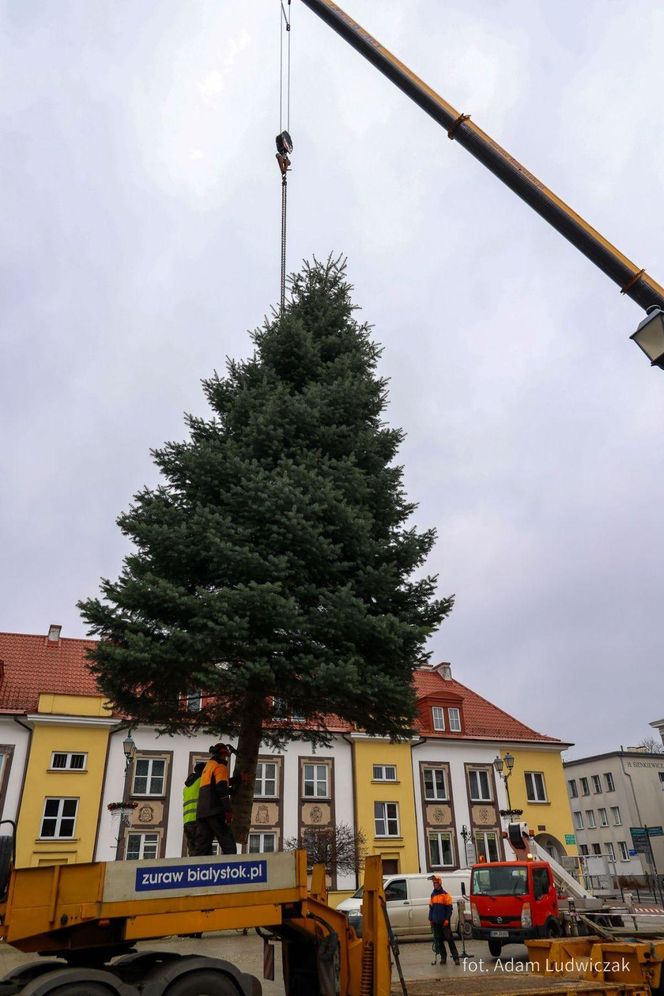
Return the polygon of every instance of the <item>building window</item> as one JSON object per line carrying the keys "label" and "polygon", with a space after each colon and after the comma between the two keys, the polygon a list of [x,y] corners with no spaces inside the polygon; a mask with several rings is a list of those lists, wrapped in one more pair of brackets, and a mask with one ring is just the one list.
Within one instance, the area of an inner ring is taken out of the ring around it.
{"label": "building window", "polygon": [[398,803],[392,802],[374,802],[375,836],[380,837],[400,837]]}
{"label": "building window", "polygon": [[597,794],[602,792],[601,780],[599,775],[592,775],[593,792]]}
{"label": "building window", "polygon": [[605,846],[608,858],[612,861],[615,861],[615,856],[614,847],[612,842],[605,842]]}
{"label": "building window", "polygon": [[624,841],[618,841],[617,844],[620,854],[620,859],[623,861],[628,861],[629,857],[627,846]]}
{"label": "building window", "polygon": [[44,808],[40,832],[40,838],[72,839],[74,835],[78,803],[78,798],[46,798]]}
{"label": "building window", "polygon": [[525,777],[527,796],[528,801],[532,803],[544,803],[548,801],[547,798],[544,777],[543,773],[539,772],[525,772]]}
{"label": "building window", "polygon": [[86,769],[87,753],[69,752],[53,752],[51,756],[50,770],[71,770],[80,771]]}
{"label": "building window", "polygon": [[597,843],[593,843],[592,846],[593,851],[593,855],[600,856],[601,854],[601,844]]}
{"label": "building window", "polygon": [[569,792],[571,798],[577,798],[578,796],[577,784],[575,779],[568,780]]}
{"label": "building window", "polygon": [[277,764],[274,762],[259,762],[257,763],[254,793],[255,798],[274,798],[277,794]]}
{"label": "building window", "polygon": [[615,791],[615,786],[613,776],[610,772],[604,774],[605,783],[607,792],[611,792]]}
{"label": "building window", "polygon": [[423,772],[425,799],[433,801],[448,800],[445,773],[443,768],[424,768]]}
{"label": "building window", "polygon": [[589,829],[595,829],[596,825],[595,815],[593,810],[585,810],[587,821],[587,825]]}
{"label": "building window", "polygon": [[397,777],[396,774],[396,766],[392,765],[373,765],[373,781],[384,781],[395,782]]}
{"label": "building window", "polygon": [[138,757],[135,762],[132,795],[147,796],[163,796],[165,779],[166,763],[165,759]]}
{"label": "building window", "polygon": [[126,860],[147,860],[157,858],[159,853],[159,833],[130,833],[127,835],[126,850]]}
{"label": "building window", "polygon": [[305,797],[325,798],[329,797],[328,777],[329,769],[327,764],[319,764],[305,763],[303,766],[303,793]]}
{"label": "building window", "polygon": [[189,712],[200,712],[202,709],[203,699],[202,692],[199,690],[190,693],[184,696],[184,701],[185,709]]}
{"label": "building window", "polygon": [[589,853],[589,849],[587,844],[580,844],[579,847],[579,851],[582,856],[587,856]]}
{"label": "building window", "polygon": [[491,783],[488,769],[470,769],[468,773],[470,796],[471,801],[492,801]]}
{"label": "building window", "polygon": [[492,831],[486,832],[475,831],[476,854],[478,859],[483,858],[487,861],[500,861],[500,856],[498,846],[497,833]]}
{"label": "building window", "polygon": [[599,808],[598,812],[599,814],[599,824],[601,827],[605,827],[609,825],[607,810],[604,808]]}
{"label": "building window", "polygon": [[276,834],[268,832],[250,832],[248,838],[248,853],[271,853],[276,851]]}
{"label": "building window", "polygon": [[587,778],[583,777],[580,779],[581,791],[582,795],[586,796],[590,794],[589,783]]}
{"label": "building window", "polygon": [[444,709],[440,707],[432,707],[433,730],[438,731],[445,731]]}
{"label": "building window", "polygon": [[616,807],[611,807],[611,815],[614,825],[618,826],[622,825],[622,821],[620,812],[619,807],[615,806]]}
{"label": "building window", "polygon": [[660,786],[663,791],[664,789],[664,772],[660,771],[659,773],[658,771]]}
{"label": "building window", "polygon": [[582,815],[580,811],[574,811],[573,813],[574,825],[576,829],[583,829],[584,827]]}
{"label": "building window", "polygon": [[428,834],[429,846],[430,862],[431,868],[438,867],[450,867],[455,865],[454,858],[451,833],[436,833]]}
{"label": "building window", "polygon": [[450,731],[455,732],[461,732],[461,720],[460,709],[456,708],[448,708],[449,726]]}

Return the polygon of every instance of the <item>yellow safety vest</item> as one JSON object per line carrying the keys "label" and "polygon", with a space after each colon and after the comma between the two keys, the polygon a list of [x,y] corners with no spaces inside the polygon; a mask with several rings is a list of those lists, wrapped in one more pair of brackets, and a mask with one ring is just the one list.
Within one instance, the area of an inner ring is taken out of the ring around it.
{"label": "yellow safety vest", "polygon": [[191,785],[185,785],[183,791],[183,823],[186,824],[192,822],[196,819],[196,814],[201,781],[199,776]]}

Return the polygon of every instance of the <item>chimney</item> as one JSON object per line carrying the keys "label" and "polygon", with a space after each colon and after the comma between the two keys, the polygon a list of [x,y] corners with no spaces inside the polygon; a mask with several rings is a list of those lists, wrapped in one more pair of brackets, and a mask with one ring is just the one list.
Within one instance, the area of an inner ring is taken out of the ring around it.
{"label": "chimney", "polygon": [[434,668],[443,679],[447,681],[452,681],[452,675],[451,664],[447,662],[443,662],[439,664],[434,666]]}
{"label": "chimney", "polygon": [[50,624],[47,637],[48,642],[55,643],[59,642],[62,626],[57,624]]}

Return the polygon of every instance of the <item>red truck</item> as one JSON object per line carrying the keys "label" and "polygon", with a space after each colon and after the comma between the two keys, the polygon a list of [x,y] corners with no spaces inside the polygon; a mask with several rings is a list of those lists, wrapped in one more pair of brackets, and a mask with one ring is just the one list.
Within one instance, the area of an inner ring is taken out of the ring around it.
{"label": "red truck", "polygon": [[550,864],[544,861],[528,860],[520,861],[480,863],[472,867],[470,897],[473,937],[488,941],[490,953],[495,957],[499,956],[504,945],[523,942],[528,939],[560,936],[561,928],[557,891]]}

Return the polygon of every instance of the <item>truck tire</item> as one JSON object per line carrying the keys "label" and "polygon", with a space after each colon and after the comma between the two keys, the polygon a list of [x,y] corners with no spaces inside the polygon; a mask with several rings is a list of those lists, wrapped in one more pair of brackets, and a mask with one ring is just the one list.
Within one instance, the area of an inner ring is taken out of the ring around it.
{"label": "truck tire", "polygon": [[498,940],[493,939],[489,939],[488,944],[489,950],[491,955],[496,958],[500,957],[502,949],[502,942]]}
{"label": "truck tire", "polygon": [[164,996],[239,996],[239,991],[231,980],[225,974],[213,970],[203,969],[186,973],[174,981],[165,991]]}

